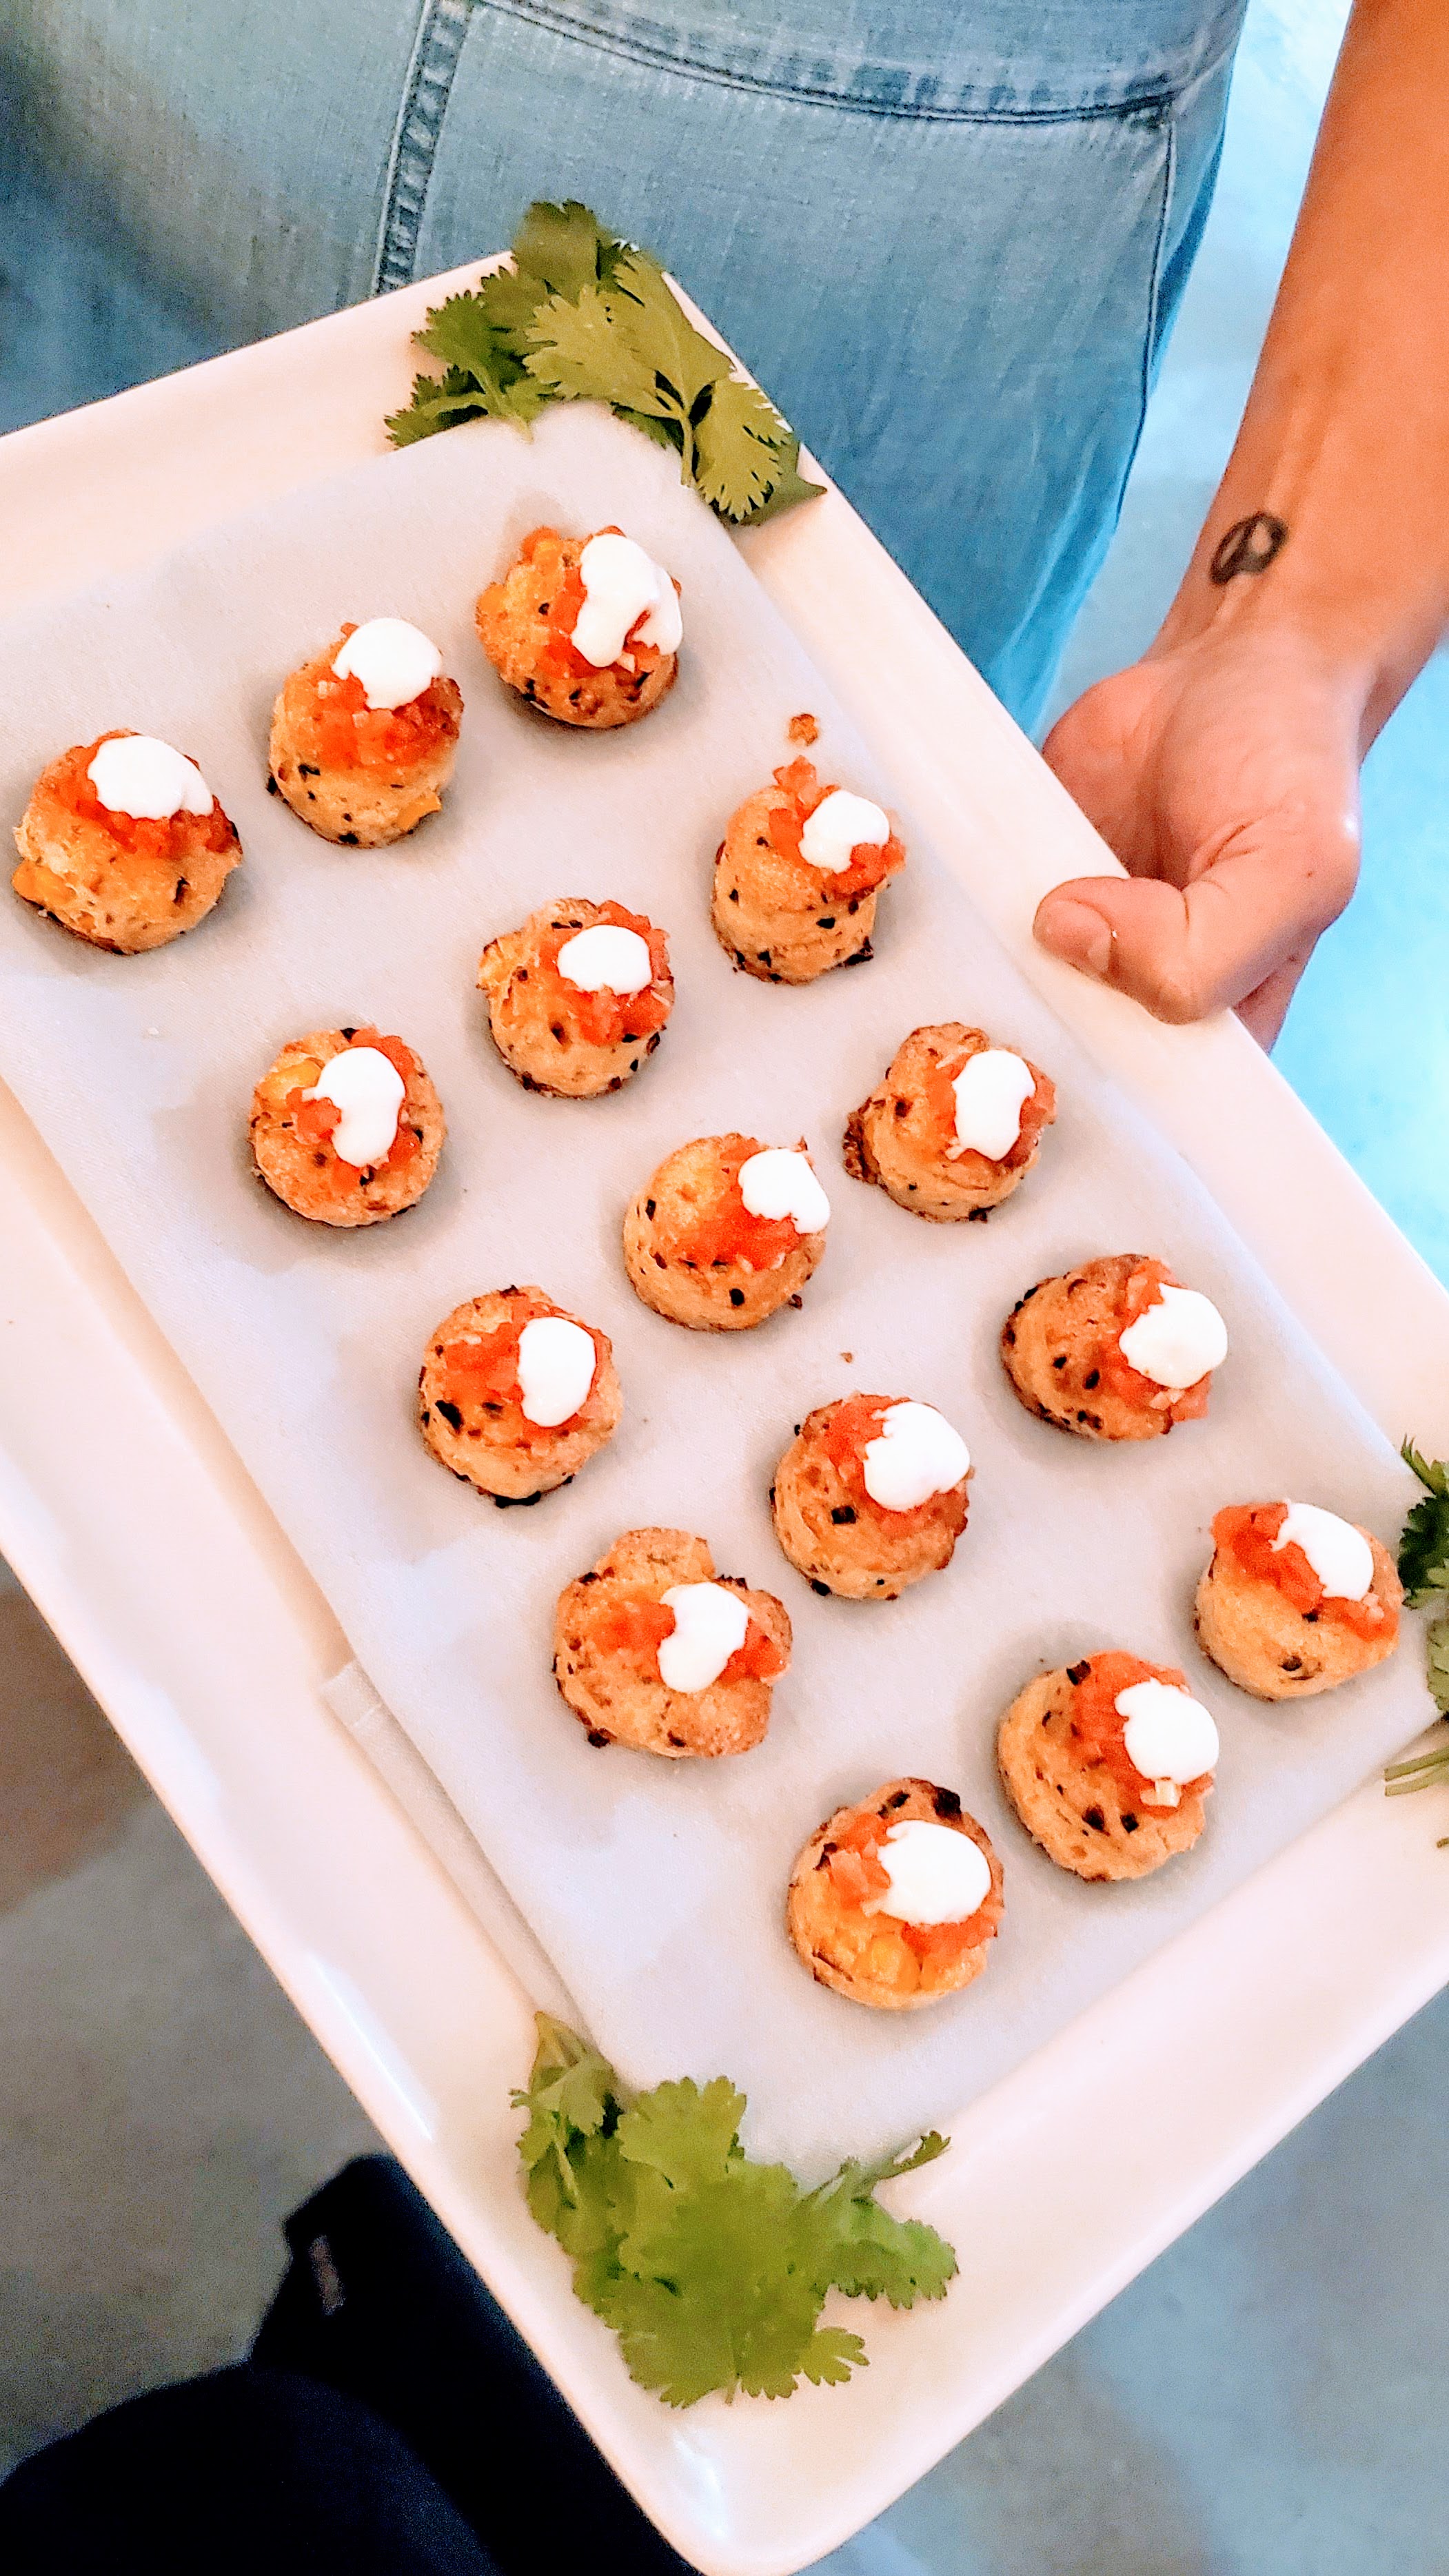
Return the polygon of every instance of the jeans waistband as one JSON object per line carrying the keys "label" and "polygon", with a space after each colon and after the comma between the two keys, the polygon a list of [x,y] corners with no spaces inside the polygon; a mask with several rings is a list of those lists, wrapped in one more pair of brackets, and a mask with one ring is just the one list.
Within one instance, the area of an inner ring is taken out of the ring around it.
{"label": "jeans waistband", "polygon": [[471,5],[524,19],[546,29],[680,71],[870,112],[929,118],[1047,119],[1111,111],[1168,100],[1220,59],[1237,40],[1246,0],[783,0],[559,0],[471,0]]}

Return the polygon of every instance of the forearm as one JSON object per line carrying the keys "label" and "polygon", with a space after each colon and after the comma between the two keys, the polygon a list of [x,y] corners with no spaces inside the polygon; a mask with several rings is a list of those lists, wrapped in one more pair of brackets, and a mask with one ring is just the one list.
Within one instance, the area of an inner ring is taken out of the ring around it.
{"label": "forearm", "polygon": [[1307,644],[1352,696],[1365,749],[1449,624],[1449,0],[1357,0],[1334,79],[1297,230],[1237,442],[1178,596],[1153,649],[1158,654],[1209,633],[1280,631]]}

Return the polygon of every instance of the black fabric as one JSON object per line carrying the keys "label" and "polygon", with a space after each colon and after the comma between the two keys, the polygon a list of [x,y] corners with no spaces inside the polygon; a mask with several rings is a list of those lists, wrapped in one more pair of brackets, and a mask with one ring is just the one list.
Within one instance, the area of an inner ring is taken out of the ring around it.
{"label": "black fabric", "polygon": [[0,2489],[0,2566],[7,2576],[499,2576],[457,2509],[393,2429],[358,2401],[290,2373],[242,2366],[132,2400],[26,2461]]}
{"label": "black fabric", "polygon": [[420,2194],[393,2160],[379,2156],[356,2160],[293,2215],[286,2228],[294,2260],[254,2345],[253,2364],[298,2372],[362,2400],[400,2433],[490,2550],[503,2576],[553,2576],[577,2551],[593,2576],[692,2576],[691,2570],[635,2505]]}

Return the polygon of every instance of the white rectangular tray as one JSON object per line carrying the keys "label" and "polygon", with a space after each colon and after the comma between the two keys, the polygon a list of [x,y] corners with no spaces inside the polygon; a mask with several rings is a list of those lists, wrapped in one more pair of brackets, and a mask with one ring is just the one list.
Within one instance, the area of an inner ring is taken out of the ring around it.
{"label": "white rectangular tray", "polygon": [[[873,2366],[850,2389],[674,2418],[633,2388],[517,2196],[507,2089],[529,2053],[527,2001],[317,1693],[344,1653],[331,1619],[202,1404],[14,1103],[0,1100],[0,1544],[329,2053],[650,2513],[711,2576],[796,2570],[859,2527],[984,2415],[1449,1976],[1449,1909],[1432,1805],[1363,1791],[975,2106],[944,2163],[905,2188],[962,2253],[962,2280],[931,2315],[866,2320]],[[1035,955],[1028,928],[1037,894],[1065,866],[1102,867],[1102,851],[928,612],[837,494],[743,541],[753,565],[889,770],[910,760],[914,807],[1033,980],[1180,1147],[1384,1430],[1449,1448],[1449,1300],[1234,1023],[1170,1032]],[[0,442],[5,608],[141,560],[219,515],[382,447],[380,418],[406,388],[409,333],[438,282]],[[1015,833],[1020,869],[1004,881],[961,820]],[[1061,2135],[1072,2136],[1076,2188],[1066,2205],[1058,2188]],[[854,638],[872,637],[870,694]]]}

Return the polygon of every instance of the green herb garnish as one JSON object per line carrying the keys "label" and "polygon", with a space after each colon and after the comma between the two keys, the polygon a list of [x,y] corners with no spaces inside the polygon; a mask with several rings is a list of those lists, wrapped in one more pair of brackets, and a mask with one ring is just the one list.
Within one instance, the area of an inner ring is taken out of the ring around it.
{"label": "green herb garnish", "polygon": [[[1429,1608],[1438,1612],[1426,1631],[1426,1680],[1440,1716],[1449,1717],[1449,1465],[1426,1460],[1408,1437],[1400,1453],[1426,1491],[1407,1516],[1398,1550],[1398,1570],[1410,1609]],[[1439,1740],[1425,1750],[1387,1767],[1384,1780],[1389,1794],[1405,1794],[1449,1777],[1449,1741]]]}
{"label": "green herb garnish", "polygon": [[747,2101],[727,2080],[667,2082],[632,2096],[603,2057],[563,2024],[540,2012],[538,2048],[528,2088],[511,2097],[530,2116],[519,2142],[530,2212],[573,2259],[575,2293],[617,2333],[630,2375],[669,2404],[685,2408],[710,2392],[787,2397],[803,2377],[815,2384],[841,2382],[868,2359],[858,2334],[817,2321],[832,2288],[907,2309],[919,2298],[940,2298],[957,2268],[954,2250],[927,2224],[895,2218],[873,2198],[878,2185],[936,2159],[948,2141],[930,2132],[911,2153],[870,2163],[847,2161],[830,2181],[806,2193],[786,2166],[747,2158],[737,2134]]}
{"label": "green herb garnish", "polygon": [[766,397],[689,321],[652,254],[611,234],[585,206],[572,201],[531,205],[512,248],[513,264],[430,311],[416,341],[444,366],[442,376],[418,374],[409,405],[385,422],[394,445],[404,446],[478,416],[510,420],[526,428],[547,402],[596,399],[681,457],[681,475],[729,524],[752,525],[821,491],[798,473],[799,440]]}

